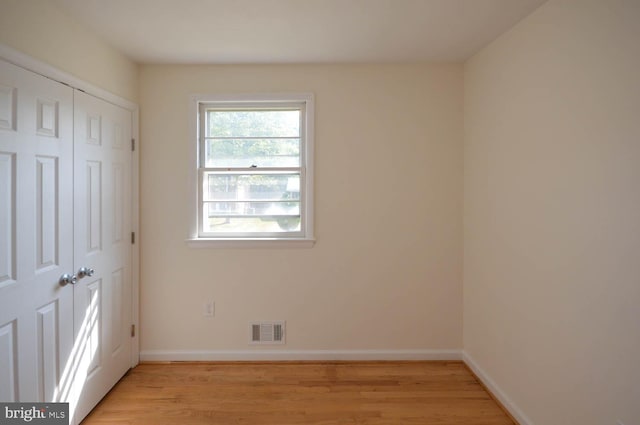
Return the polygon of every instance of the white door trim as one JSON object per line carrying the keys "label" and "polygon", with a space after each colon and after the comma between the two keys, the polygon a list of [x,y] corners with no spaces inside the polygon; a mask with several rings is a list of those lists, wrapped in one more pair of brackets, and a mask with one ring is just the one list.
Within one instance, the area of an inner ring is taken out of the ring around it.
{"label": "white door trim", "polygon": [[132,213],[132,230],[136,236],[135,243],[132,247],[132,256],[131,260],[132,270],[132,318],[136,331],[132,341],[131,368],[139,363],[139,246],[139,132],[139,106],[131,101],[116,95],[70,74],[60,70],[48,64],[0,43],[0,58],[15,65],[82,91],[128,110],[132,112],[132,136],[137,143],[132,157]]}

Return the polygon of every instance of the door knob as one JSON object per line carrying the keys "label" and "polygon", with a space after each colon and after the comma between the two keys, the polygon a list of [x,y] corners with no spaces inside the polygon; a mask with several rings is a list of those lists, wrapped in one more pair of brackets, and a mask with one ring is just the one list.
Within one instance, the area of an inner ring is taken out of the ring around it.
{"label": "door knob", "polygon": [[90,277],[94,274],[94,270],[90,268],[86,267],[81,267],[78,271],[77,275],[78,279],[81,279],[85,277]]}
{"label": "door knob", "polygon": [[60,277],[59,282],[60,285],[64,286],[68,284],[75,284],[77,281],[77,276],[75,275],[65,273]]}

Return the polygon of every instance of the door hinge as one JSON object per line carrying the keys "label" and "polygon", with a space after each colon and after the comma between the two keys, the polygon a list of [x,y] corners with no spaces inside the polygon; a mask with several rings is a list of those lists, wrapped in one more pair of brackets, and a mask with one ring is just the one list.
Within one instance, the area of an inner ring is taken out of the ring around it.
{"label": "door hinge", "polygon": [[134,151],[135,151],[135,139],[132,138],[131,141],[131,150]]}
{"label": "door hinge", "polygon": [[135,244],[135,232],[131,232],[131,244]]}
{"label": "door hinge", "polygon": [[131,337],[135,337],[135,324],[132,324],[131,327]]}

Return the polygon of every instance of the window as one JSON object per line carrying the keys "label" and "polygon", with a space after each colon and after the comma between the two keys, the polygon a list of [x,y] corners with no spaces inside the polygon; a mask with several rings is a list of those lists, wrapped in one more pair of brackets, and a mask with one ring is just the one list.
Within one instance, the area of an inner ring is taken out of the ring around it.
{"label": "window", "polygon": [[199,97],[195,99],[197,110],[197,232],[191,241],[228,242],[241,242],[243,246],[252,241],[284,241],[313,243],[312,191],[313,139],[313,95],[266,96],[251,96]]}

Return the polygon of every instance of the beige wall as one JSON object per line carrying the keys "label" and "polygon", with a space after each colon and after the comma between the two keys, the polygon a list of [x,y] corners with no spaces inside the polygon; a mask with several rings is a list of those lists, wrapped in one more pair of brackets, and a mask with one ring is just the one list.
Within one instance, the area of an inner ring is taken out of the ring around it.
{"label": "beige wall", "polygon": [[[247,325],[250,320],[285,319],[288,326],[286,350],[463,349],[534,424],[614,424],[618,418],[628,425],[639,423],[640,293],[640,190],[640,71],[640,3],[634,0],[552,0],[466,63],[463,71],[461,65],[190,66],[143,66],[139,77],[137,66],[46,0],[0,0],[0,42],[141,105],[141,204],[142,350],[261,350],[247,345]],[[189,249],[185,243],[189,213],[187,206],[188,96],[197,93],[288,92],[316,93],[316,246],[311,249]],[[211,320],[201,316],[204,299],[216,301],[216,316]],[[464,173],[464,268],[463,261],[463,169]]]}
{"label": "beige wall", "polygon": [[24,53],[115,94],[135,102],[138,96],[138,78],[137,65],[106,44],[91,31],[75,20],[67,16],[49,0],[0,0],[0,43]]}
{"label": "beige wall", "polygon": [[[142,351],[167,350],[237,350],[260,349],[247,345],[249,320],[287,320],[287,338],[286,350],[412,349],[461,349],[462,293],[462,65],[353,66],[282,66],[141,66],[141,194]],[[189,131],[189,94],[241,92],[314,92],[316,97],[316,246],[310,249],[191,249],[185,245],[190,211],[186,204]],[[209,297],[216,301],[215,319],[203,318],[203,301]]]}
{"label": "beige wall", "polygon": [[640,308],[640,2],[632,0],[552,0],[465,64],[464,349],[534,424],[613,425],[619,418],[625,425],[640,424]]}

